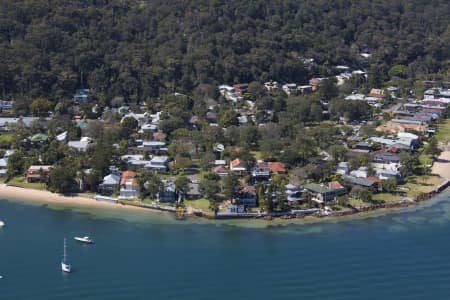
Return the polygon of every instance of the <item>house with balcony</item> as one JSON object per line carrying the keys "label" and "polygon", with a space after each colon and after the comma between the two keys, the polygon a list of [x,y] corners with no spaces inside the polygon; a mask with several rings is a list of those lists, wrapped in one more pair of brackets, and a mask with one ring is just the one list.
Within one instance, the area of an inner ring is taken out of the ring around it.
{"label": "house with balcony", "polygon": [[28,182],[43,182],[47,180],[49,174],[52,167],[51,165],[33,165],[28,168],[26,175],[26,178]]}
{"label": "house with balcony", "polygon": [[120,194],[119,198],[122,199],[130,199],[139,197],[141,191],[140,186],[137,179],[137,175],[135,172],[131,171],[126,171],[122,173],[122,174],[120,182]]}

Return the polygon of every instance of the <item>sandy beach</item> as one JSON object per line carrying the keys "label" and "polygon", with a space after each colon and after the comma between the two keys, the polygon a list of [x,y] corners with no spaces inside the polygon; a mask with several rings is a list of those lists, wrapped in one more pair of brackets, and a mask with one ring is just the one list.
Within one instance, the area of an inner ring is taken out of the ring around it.
{"label": "sandy beach", "polygon": [[438,159],[434,163],[432,169],[432,173],[435,174],[439,175],[444,178],[449,179],[450,179],[450,151],[449,146],[446,146],[446,150],[442,152]]}
{"label": "sandy beach", "polygon": [[131,210],[148,211],[148,209],[127,205],[122,205],[108,202],[98,201],[92,198],[80,196],[66,196],[42,190],[29,189],[11,186],[10,186],[4,184],[0,186],[0,198],[14,199],[30,201],[39,203],[52,204],[57,204],[70,205],[78,207],[105,208],[110,208]]}

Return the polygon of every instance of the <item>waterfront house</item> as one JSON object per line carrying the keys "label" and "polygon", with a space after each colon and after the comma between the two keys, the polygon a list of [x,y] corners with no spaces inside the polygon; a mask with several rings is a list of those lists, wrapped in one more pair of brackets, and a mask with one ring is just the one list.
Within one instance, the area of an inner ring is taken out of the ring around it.
{"label": "waterfront house", "polygon": [[102,182],[99,186],[99,190],[100,194],[105,195],[110,195],[118,191],[119,189],[121,178],[119,174],[115,173],[112,173],[104,177]]}
{"label": "waterfront house", "polygon": [[26,178],[28,182],[41,182],[46,181],[52,167],[51,165],[33,165],[28,168],[26,175]]}
{"label": "waterfront house", "polygon": [[162,190],[158,193],[158,200],[159,202],[168,203],[172,203],[176,201],[178,196],[175,185],[174,181],[168,179],[166,180],[162,180],[163,186]]}
{"label": "waterfront house", "polygon": [[256,207],[257,205],[257,198],[256,191],[254,186],[247,186],[242,189],[242,190],[236,200],[237,205],[243,205],[246,207]]}
{"label": "waterfront house", "polygon": [[377,181],[372,179],[366,178],[362,178],[350,176],[344,176],[343,179],[347,182],[353,185],[359,185],[365,187],[372,188],[376,189],[377,185]]}
{"label": "waterfront house", "polygon": [[5,175],[6,177],[7,170],[8,158],[5,157],[0,159],[0,178],[4,177]]}
{"label": "waterfront house", "polygon": [[333,201],[337,195],[334,190],[330,189],[326,186],[321,184],[313,183],[311,183],[304,186],[304,188],[308,191],[320,202],[324,202]]}
{"label": "waterfront house", "polygon": [[137,180],[137,175],[135,172],[131,171],[126,171],[122,173],[122,174],[120,182],[120,194],[119,198],[124,199],[130,199],[139,197],[140,193],[141,190]]}

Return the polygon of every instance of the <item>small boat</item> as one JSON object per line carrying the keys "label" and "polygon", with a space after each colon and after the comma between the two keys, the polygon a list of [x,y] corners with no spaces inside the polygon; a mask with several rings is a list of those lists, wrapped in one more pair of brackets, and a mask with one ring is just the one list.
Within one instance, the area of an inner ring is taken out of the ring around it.
{"label": "small boat", "polygon": [[64,249],[63,260],[61,262],[61,268],[63,272],[70,273],[71,271],[71,266],[67,261],[66,243],[66,239],[64,237]]}
{"label": "small boat", "polygon": [[83,243],[92,244],[93,242],[93,241],[89,236],[86,236],[82,237],[74,237],[75,240]]}
{"label": "small boat", "polygon": [[6,225],[5,222],[0,220],[0,228],[5,226]]}

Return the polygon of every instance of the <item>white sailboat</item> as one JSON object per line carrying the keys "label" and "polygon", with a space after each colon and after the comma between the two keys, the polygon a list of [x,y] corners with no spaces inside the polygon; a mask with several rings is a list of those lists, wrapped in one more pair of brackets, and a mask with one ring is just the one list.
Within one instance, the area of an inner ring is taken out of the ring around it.
{"label": "white sailboat", "polygon": [[64,249],[63,260],[61,262],[61,267],[62,271],[69,273],[71,272],[71,266],[67,261],[66,243],[66,239],[64,237]]}

